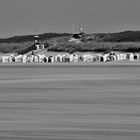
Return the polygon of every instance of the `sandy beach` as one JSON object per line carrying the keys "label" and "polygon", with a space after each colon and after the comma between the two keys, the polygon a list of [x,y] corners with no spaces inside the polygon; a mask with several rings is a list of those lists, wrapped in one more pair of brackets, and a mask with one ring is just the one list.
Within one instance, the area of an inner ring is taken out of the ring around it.
{"label": "sandy beach", "polygon": [[139,140],[140,138],[140,71],[140,62],[109,62],[105,63],[93,63],[86,64],[82,63],[76,64],[65,64],[61,63],[49,64],[43,64],[0,64],[0,139],[3,140]]}

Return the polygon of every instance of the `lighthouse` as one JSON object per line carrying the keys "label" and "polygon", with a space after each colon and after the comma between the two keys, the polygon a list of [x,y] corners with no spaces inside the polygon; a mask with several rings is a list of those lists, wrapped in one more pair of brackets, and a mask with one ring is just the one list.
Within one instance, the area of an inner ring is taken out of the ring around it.
{"label": "lighthouse", "polygon": [[37,36],[34,36],[34,45],[35,45],[37,50],[40,49],[40,45],[39,36],[35,35]]}

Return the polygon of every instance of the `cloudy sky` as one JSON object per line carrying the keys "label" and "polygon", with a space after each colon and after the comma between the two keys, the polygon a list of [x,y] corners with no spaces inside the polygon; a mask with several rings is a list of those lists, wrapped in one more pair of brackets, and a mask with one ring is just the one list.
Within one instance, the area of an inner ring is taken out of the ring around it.
{"label": "cloudy sky", "polygon": [[106,32],[118,32],[126,30],[140,30],[140,0],[0,0],[0,38],[13,36],[18,35],[32,34],[36,33],[57,32],[73,32],[73,25],[75,28],[75,32],[78,32],[78,28],[81,26],[83,27],[85,32],[89,33]]}

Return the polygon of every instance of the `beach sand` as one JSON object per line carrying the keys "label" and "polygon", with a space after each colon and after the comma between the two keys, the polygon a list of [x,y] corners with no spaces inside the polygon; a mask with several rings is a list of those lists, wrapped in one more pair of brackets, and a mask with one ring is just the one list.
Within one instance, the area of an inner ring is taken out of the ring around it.
{"label": "beach sand", "polygon": [[102,63],[86,64],[82,63],[76,64],[36,64],[0,64],[0,139],[3,140],[139,140],[140,138],[140,66],[140,62],[110,62],[108,63]]}

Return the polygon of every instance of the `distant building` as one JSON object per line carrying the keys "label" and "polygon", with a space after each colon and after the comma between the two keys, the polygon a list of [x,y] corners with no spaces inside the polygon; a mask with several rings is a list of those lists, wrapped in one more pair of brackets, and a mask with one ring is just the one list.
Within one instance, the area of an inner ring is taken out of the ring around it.
{"label": "distant building", "polygon": [[83,31],[83,28],[79,28],[79,31],[81,31],[77,34],[73,34],[72,39],[71,38],[70,42],[74,41],[79,42],[83,42],[87,40],[87,36],[86,35]]}

